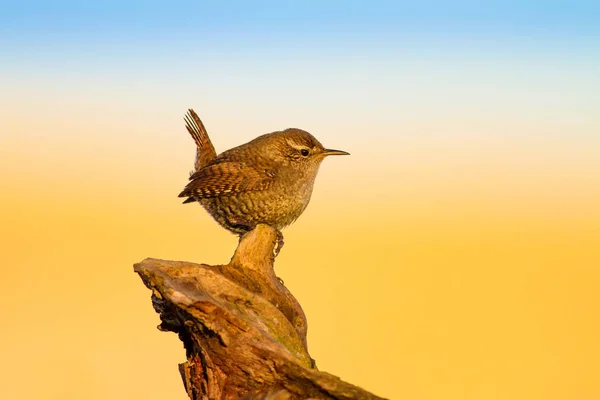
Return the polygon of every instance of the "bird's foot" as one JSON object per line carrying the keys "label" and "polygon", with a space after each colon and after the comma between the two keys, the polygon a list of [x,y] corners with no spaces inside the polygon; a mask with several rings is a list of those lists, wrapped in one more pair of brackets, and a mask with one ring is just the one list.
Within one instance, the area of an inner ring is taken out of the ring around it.
{"label": "bird's foot", "polygon": [[284,244],[284,238],[282,233],[280,230],[276,229],[277,237],[276,245],[274,249],[274,257],[278,257],[277,256],[281,250]]}

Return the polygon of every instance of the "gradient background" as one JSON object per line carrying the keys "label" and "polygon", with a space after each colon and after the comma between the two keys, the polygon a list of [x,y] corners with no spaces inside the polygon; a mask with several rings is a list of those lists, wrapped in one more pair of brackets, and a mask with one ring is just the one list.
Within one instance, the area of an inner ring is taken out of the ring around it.
{"label": "gradient background", "polygon": [[304,307],[309,323],[309,347],[320,368],[382,396],[403,399],[599,399],[600,387],[600,2],[585,2],[395,2],[252,2],[126,2],[3,3],[0,15],[0,304],[0,399],[186,399],[176,364],[184,360],[184,349],[175,335],[159,332],[149,293],[132,270],[132,264],[148,257],[226,264],[238,242],[196,205],[182,205],[176,196],[185,183],[196,151],[181,119],[190,106],[200,114],[219,152],[267,132],[295,126],[310,131],[326,146],[349,151],[353,155],[324,161],[310,206],[297,223],[285,231],[286,243],[275,268]]}

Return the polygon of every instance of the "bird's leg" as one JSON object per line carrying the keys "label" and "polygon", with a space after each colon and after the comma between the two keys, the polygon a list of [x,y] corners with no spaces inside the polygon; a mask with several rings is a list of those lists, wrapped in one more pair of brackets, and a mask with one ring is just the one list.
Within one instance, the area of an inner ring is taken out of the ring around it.
{"label": "bird's leg", "polygon": [[[278,255],[284,244],[284,238],[282,232],[278,229],[276,229],[277,238],[276,245],[274,249],[273,260]],[[280,277],[276,277],[281,285],[285,286],[284,282]]]}
{"label": "bird's leg", "polygon": [[228,219],[227,222],[227,229],[231,230],[233,232],[237,233],[239,236],[239,240],[240,242],[243,236],[243,235],[249,232],[254,229],[255,226],[239,220],[234,220]]}
{"label": "bird's leg", "polygon": [[277,239],[276,245],[274,249],[274,257],[276,257],[278,255],[282,248],[284,244],[284,238],[282,232],[278,229],[276,229]]}

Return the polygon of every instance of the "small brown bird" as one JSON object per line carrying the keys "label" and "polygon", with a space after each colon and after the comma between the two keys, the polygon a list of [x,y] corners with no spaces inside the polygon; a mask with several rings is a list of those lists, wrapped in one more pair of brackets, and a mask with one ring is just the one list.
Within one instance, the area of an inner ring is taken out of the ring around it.
{"label": "small brown bird", "polygon": [[302,213],[309,203],[318,169],[324,158],[331,155],[348,155],[349,153],[338,150],[325,149],[318,140],[306,131],[293,128],[262,135],[247,143],[226,151],[217,156],[203,123],[191,108],[185,118],[187,130],[197,144],[197,152],[194,171],[189,178],[190,181],[178,197],[189,197],[183,203],[199,202],[220,225],[232,232],[241,235],[251,230],[259,223],[270,225],[278,231],[279,240],[276,253],[280,250],[283,244],[283,238],[279,230],[294,222]]}

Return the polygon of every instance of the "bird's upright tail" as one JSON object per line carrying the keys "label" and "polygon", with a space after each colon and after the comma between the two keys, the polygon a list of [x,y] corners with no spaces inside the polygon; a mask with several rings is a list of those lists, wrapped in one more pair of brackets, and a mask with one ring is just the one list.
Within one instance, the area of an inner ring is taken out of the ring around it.
{"label": "bird's upright tail", "polygon": [[193,109],[189,109],[184,119],[186,123],[186,128],[197,145],[197,153],[195,163],[195,172],[196,172],[206,165],[216,157],[216,152],[212,143],[202,122]]}

